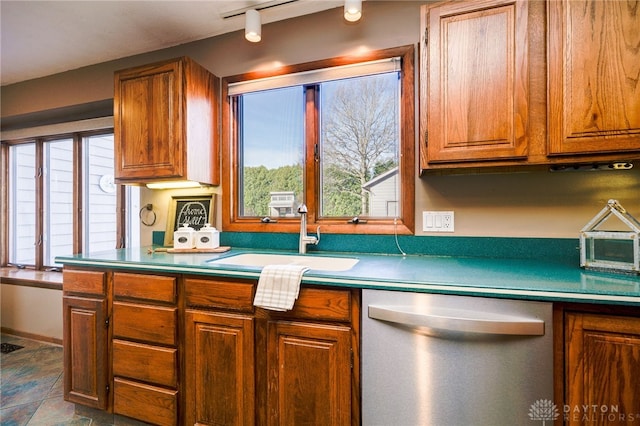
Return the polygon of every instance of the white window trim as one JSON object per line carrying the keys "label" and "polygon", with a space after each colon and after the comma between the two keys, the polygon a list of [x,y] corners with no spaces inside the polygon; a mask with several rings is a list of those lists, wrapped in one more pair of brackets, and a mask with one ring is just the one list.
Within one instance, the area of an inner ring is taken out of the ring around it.
{"label": "white window trim", "polygon": [[114,122],[113,115],[109,117],[104,117],[47,125],[4,131],[0,133],[0,139],[4,141],[17,140],[21,139],[43,137],[51,135],[56,135],[89,131],[107,129],[114,127]]}

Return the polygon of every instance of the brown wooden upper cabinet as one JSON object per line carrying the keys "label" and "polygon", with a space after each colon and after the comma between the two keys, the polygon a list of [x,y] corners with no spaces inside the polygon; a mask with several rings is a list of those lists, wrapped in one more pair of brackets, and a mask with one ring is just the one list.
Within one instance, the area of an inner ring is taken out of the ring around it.
{"label": "brown wooden upper cabinet", "polygon": [[114,117],[115,151],[115,178],[118,183],[134,184],[172,180],[189,180],[207,184],[219,185],[219,146],[217,134],[219,79],[189,58],[184,57],[115,72]]}
{"label": "brown wooden upper cabinet", "polygon": [[527,26],[527,2],[495,1],[483,1],[446,3],[427,9],[426,52],[427,57],[421,63],[429,85],[421,105],[427,109],[427,162],[444,162],[526,157],[528,145],[529,106],[528,85]]}
{"label": "brown wooden upper cabinet", "polygon": [[423,6],[421,20],[421,143],[420,148],[421,170],[479,167],[530,166],[626,161],[640,158],[640,57],[639,42],[640,14],[625,2],[597,2],[577,0],[524,1],[504,0],[477,0],[473,1],[446,1]]}
{"label": "brown wooden upper cabinet", "polygon": [[617,1],[607,1],[566,0],[548,2],[549,30],[549,155],[594,152],[638,151],[640,147],[640,15],[637,3]]}

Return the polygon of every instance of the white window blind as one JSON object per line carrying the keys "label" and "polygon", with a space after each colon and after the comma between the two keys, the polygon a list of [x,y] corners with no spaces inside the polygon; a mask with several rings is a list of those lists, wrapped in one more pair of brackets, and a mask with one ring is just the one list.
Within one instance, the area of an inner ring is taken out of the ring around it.
{"label": "white window blind", "polygon": [[380,74],[390,72],[396,72],[401,70],[401,59],[397,57],[365,62],[327,68],[307,71],[233,83],[229,84],[227,93],[231,96],[272,89],[310,84],[362,76]]}

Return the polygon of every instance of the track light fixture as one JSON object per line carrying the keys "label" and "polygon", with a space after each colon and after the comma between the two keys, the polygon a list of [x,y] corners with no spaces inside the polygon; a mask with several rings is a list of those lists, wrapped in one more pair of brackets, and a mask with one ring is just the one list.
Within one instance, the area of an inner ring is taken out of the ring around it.
{"label": "track light fixture", "polygon": [[250,9],[245,12],[245,37],[248,41],[253,42],[261,42],[261,18],[260,13],[254,9]]}
{"label": "track light fixture", "polygon": [[345,0],[344,11],[344,17],[346,21],[352,22],[356,22],[361,18],[362,14],[362,0]]}

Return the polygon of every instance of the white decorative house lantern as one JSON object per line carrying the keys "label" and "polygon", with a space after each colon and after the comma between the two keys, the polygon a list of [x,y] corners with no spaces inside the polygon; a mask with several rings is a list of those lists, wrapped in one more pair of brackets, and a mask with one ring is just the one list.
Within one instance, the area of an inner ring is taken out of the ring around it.
{"label": "white decorative house lantern", "polygon": [[[580,265],[587,269],[635,274],[640,274],[640,223],[632,216],[615,200],[611,199],[603,209],[580,231]],[[614,215],[629,230],[601,230],[601,225]]]}

